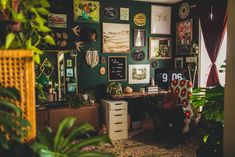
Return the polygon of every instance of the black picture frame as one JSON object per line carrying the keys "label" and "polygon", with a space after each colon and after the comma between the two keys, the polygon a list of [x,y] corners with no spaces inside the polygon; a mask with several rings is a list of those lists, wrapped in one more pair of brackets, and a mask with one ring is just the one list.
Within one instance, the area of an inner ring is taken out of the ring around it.
{"label": "black picture frame", "polygon": [[108,56],[108,81],[126,81],[127,79],[127,56]]}
{"label": "black picture frame", "polygon": [[136,47],[142,47],[146,46],[146,29],[136,29],[136,27],[133,31],[133,46]]}

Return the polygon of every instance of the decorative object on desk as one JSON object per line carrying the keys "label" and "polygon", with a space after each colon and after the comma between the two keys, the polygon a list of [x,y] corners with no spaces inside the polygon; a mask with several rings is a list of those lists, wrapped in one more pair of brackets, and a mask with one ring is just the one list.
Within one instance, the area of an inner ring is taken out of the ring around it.
{"label": "decorative object on desk", "polygon": [[103,9],[102,14],[106,19],[114,19],[118,16],[116,15],[118,14],[116,9],[111,7],[107,7]]}
{"label": "decorative object on desk", "polygon": [[121,83],[112,81],[112,82],[109,83],[106,89],[107,94],[112,96],[123,95],[122,87]]}
{"label": "decorative object on desk", "polygon": [[140,88],[139,91],[140,92],[143,94],[145,94],[145,88]]}
{"label": "decorative object on desk", "polygon": [[145,26],[146,24],[146,15],[143,13],[138,13],[134,15],[134,19],[133,20],[135,24],[135,25],[140,26]]}
{"label": "decorative object on desk", "polygon": [[96,50],[88,50],[86,53],[86,63],[92,68],[93,68],[98,65],[99,61],[98,51]]}
{"label": "decorative object on desk", "polygon": [[80,22],[95,23],[99,23],[99,2],[97,1],[91,1],[83,0],[85,1],[77,0],[73,0],[74,10],[74,22]]}
{"label": "decorative object on desk", "polygon": [[101,74],[99,75],[104,75],[106,71],[105,67],[100,67],[99,73]]}
{"label": "decorative object on desk", "polygon": [[49,79],[54,69],[54,67],[52,63],[47,59],[49,58],[45,58],[45,59],[42,63],[40,67],[40,69],[47,79]]}
{"label": "decorative object on desk", "polygon": [[151,62],[151,67],[155,69],[155,67],[156,69],[158,64],[156,59],[152,59]]}
{"label": "decorative object on desk", "polygon": [[163,6],[151,5],[151,34],[163,34],[170,35],[171,33],[171,7],[169,6]]}
{"label": "decorative object on desk", "polygon": [[183,2],[180,6],[179,11],[179,15],[180,19],[184,19],[187,18],[190,12],[190,4],[186,2]]}
{"label": "decorative object on desk", "polygon": [[183,69],[183,58],[181,57],[176,57],[174,61],[174,69]]}
{"label": "decorative object on desk", "polygon": [[108,56],[108,80],[111,81],[123,81],[127,80],[127,56]]}
{"label": "decorative object on desk", "polygon": [[160,90],[159,89],[157,85],[151,85],[146,87],[146,91],[149,93],[156,93]]}
{"label": "decorative object on desk", "polygon": [[134,50],[131,54],[132,59],[135,61],[140,61],[144,60],[145,56],[145,52],[144,51],[140,49],[135,49],[137,50]]}
{"label": "decorative object on desk", "polygon": [[137,64],[139,65],[133,64],[129,64],[129,84],[134,84],[149,83],[150,77],[150,65],[148,64]]}
{"label": "decorative object on desk", "polygon": [[172,54],[171,39],[172,38],[162,38],[154,37],[150,37],[149,40],[149,59],[171,59]]}
{"label": "decorative object on desk", "polygon": [[120,20],[123,20],[128,21],[129,19],[129,8],[120,8]]}
{"label": "decorative object on desk", "polygon": [[133,92],[133,88],[129,87],[131,86],[126,86],[123,90],[123,91],[125,94],[129,94]]}
{"label": "decorative object on desk", "polygon": [[176,55],[186,54],[190,54],[191,53],[191,49],[193,36],[193,21],[192,19],[188,19],[188,20],[181,21],[176,24]]}
{"label": "decorative object on desk", "polygon": [[155,81],[153,77],[151,77],[150,81],[150,85],[153,86],[155,86]]}
{"label": "decorative object on desk", "polygon": [[103,53],[129,53],[130,51],[130,24],[112,23],[103,23],[103,40],[102,47]]}
{"label": "decorative object on desk", "polygon": [[146,46],[146,29],[134,29],[134,42],[133,46],[136,47],[142,47]]}

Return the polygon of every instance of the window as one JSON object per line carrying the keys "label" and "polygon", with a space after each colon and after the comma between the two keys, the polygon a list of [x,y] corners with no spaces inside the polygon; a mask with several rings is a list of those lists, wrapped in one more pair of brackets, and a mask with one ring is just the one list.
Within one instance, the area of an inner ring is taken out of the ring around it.
{"label": "window", "polygon": [[[206,87],[207,77],[208,79],[209,71],[211,66],[211,62],[209,57],[205,46],[203,37],[201,29],[200,30],[200,45],[200,50],[199,67],[199,86],[202,87]],[[221,85],[224,86],[225,82],[225,71],[221,72],[218,71],[222,70],[221,65],[225,65],[227,46],[227,29],[224,36],[224,38],[222,41],[222,42],[217,58],[216,63],[215,63],[217,68],[219,79]]]}

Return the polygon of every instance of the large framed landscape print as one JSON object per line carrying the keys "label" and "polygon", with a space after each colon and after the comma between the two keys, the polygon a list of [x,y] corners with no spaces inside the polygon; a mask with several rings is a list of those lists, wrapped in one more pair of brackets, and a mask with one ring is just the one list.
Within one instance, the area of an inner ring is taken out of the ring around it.
{"label": "large framed landscape print", "polygon": [[130,51],[130,24],[111,23],[103,23],[103,28],[102,41],[103,39],[102,47],[103,53],[129,53]]}
{"label": "large framed landscape print", "polygon": [[177,23],[176,28],[176,55],[180,55],[189,54],[191,53],[191,49],[193,36],[193,21],[192,19],[188,19],[188,20],[181,21]]}

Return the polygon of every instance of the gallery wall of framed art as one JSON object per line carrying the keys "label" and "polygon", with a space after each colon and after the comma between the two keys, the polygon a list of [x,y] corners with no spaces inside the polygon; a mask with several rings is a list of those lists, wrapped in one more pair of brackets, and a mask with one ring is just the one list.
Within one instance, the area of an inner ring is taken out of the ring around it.
{"label": "gallery wall of framed art", "polygon": [[[55,33],[54,34],[60,44],[66,43],[66,49],[78,50],[78,75],[83,76],[79,78],[80,88],[87,88],[101,84],[105,84],[110,81],[109,77],[108,58],[114,56],[126,56],[126,79],[120,80],[123,84],[129,84],[129,65],[141,65],[146,64],[150,65],[149,76],[154,78],[154,69],[168,69],[175,68],[175,57],[183,57],[183,65],[185,65],[185,57],[193,55],[189,49],[192,43],[198,42],[198,19],[196,18],[194,2],[189,2],[190,9],[184,13],[180,8],[181,2],[174,4],[152,3],[148,3],[136,1],[126,1],[114,0],[110,1],[102,0],[73,0],[71,1],[62,0],[65,7],[59,7],[58,4],[52,3],[56,6],[52,12],[53,15],[59,14],[64,15],[58,17],[67,17],[64,23],[58,26],[51,26]],[[86,64],[86,51],[97,51],[99,59],[97,66],[91,67]],[[146,85],[148,83],[140,83],[131,85],[135,88]],[[79,40],[76,45],[71,43],[71,38]],[[100,70],[101,66],[106,72],[101,75]],[[92,40],[92,34],[95,34],[95,40]],[[184,31],[179,31],[184,27]],[[84,36],[88,40],[83,40]],[[71,65],[68,60],[68,65]],[[69,77],[72,74],[68,73]]]}

